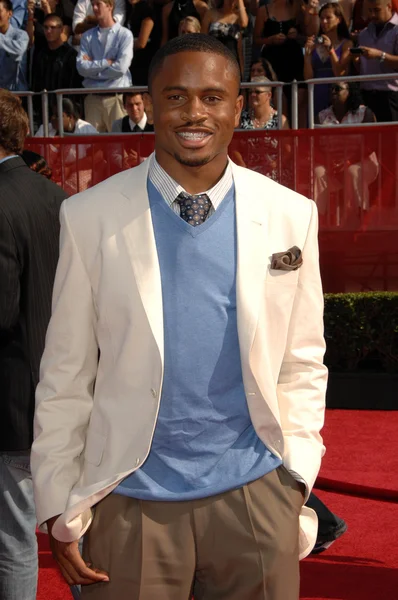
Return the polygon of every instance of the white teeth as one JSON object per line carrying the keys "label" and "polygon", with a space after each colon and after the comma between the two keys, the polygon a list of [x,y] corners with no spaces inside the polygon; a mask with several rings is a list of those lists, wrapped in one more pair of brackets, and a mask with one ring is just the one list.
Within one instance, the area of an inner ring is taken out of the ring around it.
{"label": "white teeth", "polygon": [[203,132],[180,132],[177,134],[185,139],[194,140],[198,140],[202,139],[208,135],[207,133]]}

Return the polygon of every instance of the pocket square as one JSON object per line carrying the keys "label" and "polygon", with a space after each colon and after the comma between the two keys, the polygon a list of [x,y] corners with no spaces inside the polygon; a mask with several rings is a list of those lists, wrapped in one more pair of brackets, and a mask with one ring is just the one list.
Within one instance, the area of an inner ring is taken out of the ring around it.
{"label": "pocket square", "polygon": [[296,270],[301,266],[303,262],[302,253],[300,249],[295,245],[284,252],[274,253],[271,258],[271,269],[291,271]]}

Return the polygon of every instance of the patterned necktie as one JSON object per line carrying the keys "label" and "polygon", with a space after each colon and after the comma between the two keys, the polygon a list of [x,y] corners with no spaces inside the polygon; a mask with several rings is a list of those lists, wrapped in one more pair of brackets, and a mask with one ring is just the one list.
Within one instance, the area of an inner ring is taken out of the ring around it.
{"label": "patterned necktie", "polygon": [[193,226],[201,225],[207,218],[211,206],[211,202],[207,195],[205,194],[196,195],[192,196],[182,191],[176,199],[180,206],[180,215],[183,220]]}

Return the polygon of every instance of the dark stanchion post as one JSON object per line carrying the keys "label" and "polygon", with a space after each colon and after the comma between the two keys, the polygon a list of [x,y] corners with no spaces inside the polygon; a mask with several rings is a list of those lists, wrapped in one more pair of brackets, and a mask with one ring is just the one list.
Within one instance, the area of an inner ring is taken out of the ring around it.
{"label": "dark stanchion post", "polygon": [[33,136],[34,134],[34,129],[33,108],[33,101],[32,94],[28,94],[27,99],[27,104],[29,123],[30,135]]}
{"label": "dark stanchion post", "polygon": [[308,83],[308,128],[310,129],[314,129],[314,83]]}
{"label": "dark stanchion post", "polygon": [[[57,92],[57,108],[59,136],[62,138],[64,137],[63,118],[63,105],[62,107],[63,100],[63,96],[62,92]],[[66,186],[65,185],[65,177],[64,154],[64,146],[60,144],[61,164],[61,177],[62,187]]]}
{"label": "dark stanchion post", "polygon": [[42,92],[42,96],[41,100],[42,104],[42,111],[43,129],[43,133],[44,137],[49,137],[49,119],[48,98],[48,94],[47,90],[43,90]]}
{"label": "dark stanchion post", "polygon": [[292,104],[292,110],[291,127],[294,131],[298,129],[298,85],[297,80],[294,80],[291,85],[292,87],[292,92],[291,96]]}
{"label": "dark stanchion post", "polygon": [[278,117],[278,130],[282,129],[282,123],[283,95],[283,87],[282,85],[278,85],[276,92],[277,107]]}
{"label": "dark stanchion post", "polygon": [[63,100],[63,96],[62,92],[56,92],[57,96],[57,111],[58,117],[59,135],[60,137],[64,137],[63,118],[63,106],[62,108]]}

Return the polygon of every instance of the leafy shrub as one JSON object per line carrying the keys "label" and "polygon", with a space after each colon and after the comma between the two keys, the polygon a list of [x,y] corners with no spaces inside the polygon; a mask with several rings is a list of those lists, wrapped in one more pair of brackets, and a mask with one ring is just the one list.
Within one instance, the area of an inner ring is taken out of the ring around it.
{"label": "leafy shrub", "polygon": [[357,372],[367,370],[398,373],[398,292],[368,292],[366,293],[351,293],[325,294],[325,335],[327,346],[325,358],[325,363],[331,371],[342,371]]}

